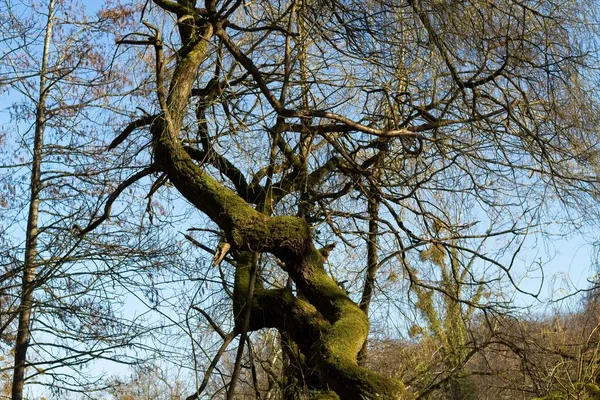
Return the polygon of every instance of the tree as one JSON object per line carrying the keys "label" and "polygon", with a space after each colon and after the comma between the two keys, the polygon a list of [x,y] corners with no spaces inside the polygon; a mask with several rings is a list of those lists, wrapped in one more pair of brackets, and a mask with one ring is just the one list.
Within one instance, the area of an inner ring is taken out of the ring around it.
{"label": "tree", "polygon": [[116,400],[144,400],[148,399],[157,400],[178,400],[184,398],[185,385],[180,376],[169,376],[158,367],[147,366],[136,369],[135,374],[126,382],[117,381],[112,384],[111,397]]}
{"label": "tree", "polygon": [[[546,229],[551,210],[566,206],[573,215],[561,214],[565,222],[585,222],[597,208],[597,96],[590,80],[596,55],[589,23],[595,3],[578,2],[533,4],[509,0],[488,2],[424,1],[391,2],[267,2],[156,0],[145,5],[140,30],[126,34],[118,43],[120,48],[142,46],[154,50],[152,111],[131,122],[109,146],[112,150],[124,142],[146,152],[147,167],[169,181],[174,190],[207,218],[222,243],[215,264],[225,257],[233,268],[232,314],[235,322],[231,333],[219,331],[225,348],[239,335],[238,359],[227,393],[232,398],[248,332],[275,327],[297,347],[309,374],[308,387],[324,396],[345,398],[397,398],[405,391],[401,382],[360,367],[355,359],[369,332],[369,320],[338,282],[350,275],[347,268],[330,267],[337,259],[328,255],[328,237],[336,236],[350,248],[368,231],[367,205],[375,190],[381,199],[380,225],[388,231],[380,246],[388,263],[397,257],[418,265],[418,251],[432,246],[442,252],[454,251],[476,256],[487,270],[493,265],[508,279],[524,235],[534,229]],[[510,244],[494,251],[463,247],[464,240],[486,236],[504,239]],[[464,219],[457,224],[446,216],[444,204],[461,199]],[[150,134],[143,140],[131,133],[142,127]],[[412,284],[424,285],[405,271]]]}
{"label": "tree", "polygon": [[[102,358],[131,364],[133,358],[121,349],[133,345],[141,327],[134,321],[123,318],[118,301],[124,290],[114,283],[127,273],[111,274],[114,263],[127,253],[129,266],[157,263],[165,254],[152,237],[152,229],[145,230],[147,236],[139,241],[132,232],[144,230],[143,224],[124,224],[118,216],[113,220],[114,225],[97,232],[104,240],[90,235],[83,238],[76,226],[87,224],[103,204],[97,197],[105,193],[114,176],[113,160],[103,154],[102,124],[96,117],[123,86],[123,76],[109,65],[111,60],[100,40],[119,22],[127,21],[127,13],[122,10],[88,22],[80,4],[50,1],[42,5],[26,2],[1,2],[3,25],[1,31],[3,57],[0,68],[4,99],[10,101],[8,122],[3,120],[3,150],[1,164],[3,192],[0,196],[2,235],[0,294],[2,308],[0,314],[0,336],[3,348],[14,355],[11,399],[25,398],[25,384],[46,385],[60,397],[63,391],[89,391],[104,387],[101,374],[90,374],[85,365]],[[9,370],[3,362],[2,373]]]}
{"label": "tree", "polygon": [[[427,390],[431,390],[437,387],[445,387],[449,399],[477,399],[476,389],[466,365],[470,358],[475,354],[472,333],[469,326],[473,321],[473,312],[486,303],[483,298],[485,286],[479,283],[477,279],[472,280],[474,257],[465,262],[459,258],[457,249],[452,248],[446,257],[442,249],[433,244],[430,248],[421,253],[423,260],[435,263],[440,269],[441,277],[439,287],[427,288],[417,284],[414,289],[417,298],[416,307],[425,322],[425,328],[421,328],[416,325],[412,327],[414,334],[430,335],[440,348],[441,362],[447,369],[447,376],[442,377],[438,375]],[[413,271],[414,279],[418,281],[417,272]],[[435,306],[437,301],[441,302],[441,306]],[[441,378],[442,383],[434,381]]]}
{"label": "tree", "polygon": [[19,305],[19,314],[15,350],[15,366],[13,375],[12,394],[12,400],[22,400],[25,380],[26,359],[30,338],[31,313],[33,308],[34,299],[33,295],[36,270],[37,246],[37,239],[39,232],[38,220],[41,190],[41,167],[44,129],[46,121],[46,114],[48,91],[47,77],[48,73],[48,63],[52,30],[54,26],[54,10],[55,4],[54,0],[50,0],[48,4],[47,18],[40,69],[39,96],[36,103],[35,113],[33,155],[31,165],[30,196],[26,233],[25,256],[22,277],[21,297]]}

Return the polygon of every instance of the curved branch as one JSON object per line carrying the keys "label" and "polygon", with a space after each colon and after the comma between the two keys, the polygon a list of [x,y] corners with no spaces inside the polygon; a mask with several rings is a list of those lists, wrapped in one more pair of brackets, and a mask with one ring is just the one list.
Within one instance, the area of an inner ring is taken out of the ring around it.
{"label": "curved branch", "polygon": [[157,117],[157,115],[148,115],[129,123],[117,137],[109,144],[108,149],[111,150],[115,148],[121,144],[134,130],[150,125]]}
{"label": "curved branch", "polygon": [[306,119],[317,118],[327,119],[339,122],[346,126],[348,130],[357,131],[383,137],[408,137],[421,138],[421,135],[404,128],[391,130],[386,130],[378,129],[361,124],[343,116],[332,112],[321,110],[296,110],[286,109],[276,97],[274,93],[270,90],[259,69],[248,56],[241,51],[226,32],[222,26],[215,27],[215,35],[222,39],[223,43],[236,60],[250,73],[256,82],[259,88],[271,106],[281,117]]}
{"label": "curved branch", "polygon": [[110,218],[111,207],[120,195],[125,189],[144,177],[149,175],[155,172],[155,167],[150,166],[133,175],[121,183],[108,198],[105,205],[103,215],[83,229],[76,225],[74,227],[80,236],[90,232]]}

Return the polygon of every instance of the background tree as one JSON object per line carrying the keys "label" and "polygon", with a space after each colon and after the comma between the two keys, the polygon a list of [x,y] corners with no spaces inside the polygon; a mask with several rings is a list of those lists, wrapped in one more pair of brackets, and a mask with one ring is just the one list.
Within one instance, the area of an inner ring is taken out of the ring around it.
{"label": "background tree", "polygon": [[[23,399],[25,383],[45,385],[59,398],[67,391],[87,392],[106,387],[101,373],[93,373],[88,363],[100,359],[129,363],[136,359],[122,349],[132,346],[143,328],[123,314],[122,301],[125,291],[118,281],[129,272],[111,273],[117,262],[140,273],[169,254],[159,247],[150,227],[133,220],[125,223],[127,209],[120,209],[112,225],[84,238],[74,226],[85,225],[104,205],[97,197],[111,191],[123,172],[113,168],[115,160],[103,154],[105,136],[101,122],[96,120],[124,86],[123,75],[110,65],[113,50],[101,41],[117,26],[123,27],[128,18],[127,9],[101,9],[97,19],[87,21],[81,4],[50,1],[44,4],[1,2],[3,23],[1,72],[8,119],[3,121],[2,186],[0,222],[2,226],[1,335],[6,353],[14,355],[14,366],[2,365],[2,373],[13,369],[12,399]],[[122,156],[131,162],[132,158],[123,152]],[[144,230],[144,237],[134,235]]]}
{"label": "background tree", "polygon": [[17,400],[22,400],[25,380],[25,370],[27,362],[27,352],[29,345],[31,333],[30,332],[31,316],[34,300],[33,293],[35,285],[34,283],[36,271],[37,245],[37,238],[39,233],[38,220],[41,191],[41,169],[43,141],[43,136],[45,127],[48,90],[48,84],[47,80],[50,45],[54,23],[54,12],[55,2],[51,0],[48,5],[46,28],[44,36],[41,60],[39,88],[39,97],[36,101],[33,144],[33,153],[31,168],[29,208],[27,215],[27,225],[25,235],[25,255],[22,275],[21,296],[18,309],[19,314],[15,350],[15,366],[13,374],[12,399]]}
{"label": "background tree", "polygon": [[112,388],[110,391],[111,398],[118,400],[144,400],[148,399],[157,400],[179,400],[185,398],[184,390],[186,390],[186,386],[182,380],[181,376],[167,374],[158,367],[145,366],[137,368],[135,372],[128,381],[116,381],[111,384]]}

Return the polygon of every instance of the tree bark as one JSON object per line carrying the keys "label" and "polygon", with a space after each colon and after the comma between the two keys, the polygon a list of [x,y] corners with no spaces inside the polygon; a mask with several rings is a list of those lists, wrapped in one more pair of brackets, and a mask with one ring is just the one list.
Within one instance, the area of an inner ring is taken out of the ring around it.
{"label": "tree bark", "polygon": [[[367,272],[360,301],[359,306],[368,317],[374,287],[376,274],[379,266],[378,253],[378,241],[379,225],[378,223],[380,202],[378,188],[373,184],[370,185],[368,204],[369,230],[367,237]],[[358,358],[359,365],[364,366],[367,357],[368,347],[368,340],[365,340],[359,353]]]}
{"label": "tree bark", "polygon": [[[301,218],[290,216],[270,217],[256,210],[235,193],[215,180],[191,159],[178,138],[184,115],[199,66],[207,56],[207,44],[216,27],[204,23],[194,27],[195,33],[188,26],[172,77],[167,100],[163,105],[162,113],[151,126],[156,166],[166,174],[174,186],[188,201],[214,221],[224,233],[226,240],[236,252],[268,252],[280,259],[306,301],[294,297],[290,289],[270,290],[255,287],[252,308],[256,313],[251,317],[249,329],[274,327],[288,334],[298,345],[309,362],[320,371],[323,389],[334,391],[342,399],[397,399],[403,392],[403,384],[396,380],[385,378],[358,366],[356,357],[367,335],[369,322],[365,314],[329,276],[324,269],[324,259],[314,244],[308,224]],[[179,19],[191,24],[201,19],[179,15]],[[241,273],[247,283],[251,282],[249,273]],[[243,285],[242,279],[237,278],[236,285]],[[158,83],[164,80],[157,76]]]}
{"label": "tree bark", "polygon": [[24,388],[27,363],[27,354],[31,333],[31,316],[34,303],[38,229],[38,219],[40,200],[40,193],[42,188],[41,177],[41,168],[44,132],[46,119],[46,101],[48,93],[48,88],[46,75],[50,48],[50,42],[54,20],[53,19],[55,0],[50,0],[48,4],[48,13],[41,65],[38,103],[36,107],[33,154],[30,187],[30,200],[28,215],[22,282],[22,288],[19,309],[19,315],[15,351],[12,390],[11,396],[12,400],[22,400]]}

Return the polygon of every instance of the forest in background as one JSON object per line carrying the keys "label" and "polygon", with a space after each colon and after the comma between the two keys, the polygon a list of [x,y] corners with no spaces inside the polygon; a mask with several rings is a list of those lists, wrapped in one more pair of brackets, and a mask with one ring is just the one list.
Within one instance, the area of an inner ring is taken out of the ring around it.
{"label": "forest in background", "polygon": [[[199,399],[600,399],[600,282],[595,254],[575,268],[588,278],[585,287],[563,286],[550,302],[545,301],[553,244],[572,238],[595,249],[600,209],[599,4],[594,0],[284,0],[0,1],[0,399],[194,400]],[[576,248],[558,251],[575,255]]]}

